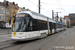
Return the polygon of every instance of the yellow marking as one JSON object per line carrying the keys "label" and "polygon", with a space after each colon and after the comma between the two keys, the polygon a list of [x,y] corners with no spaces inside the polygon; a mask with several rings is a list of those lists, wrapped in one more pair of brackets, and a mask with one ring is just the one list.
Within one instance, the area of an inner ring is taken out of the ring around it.
{"label": "yellow marking", "polygon": [[52,29],[52,33],[54,33],[54,29]]}
{"label": "yellow marking", "polygon": [[13,36],[15,37],[16,36],[16,32],[15,31]]}

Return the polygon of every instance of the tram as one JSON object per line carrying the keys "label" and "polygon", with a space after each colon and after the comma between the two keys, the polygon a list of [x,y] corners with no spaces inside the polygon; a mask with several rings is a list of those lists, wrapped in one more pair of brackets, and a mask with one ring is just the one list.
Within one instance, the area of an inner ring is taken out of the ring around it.
{"label": "tram", "polygon": [[12,35],[11,39],[17,41],[21,41],[30,40],[38,38],[42,38],[47,36],[51,34],[53,34],[62,30],[63,24],[52,19],[48,17],[37,13],[32,11],[21,11],[23,12],[18,12],[15,17],[14,23],[15,23],[13,26],[14,30],[12,31]]}

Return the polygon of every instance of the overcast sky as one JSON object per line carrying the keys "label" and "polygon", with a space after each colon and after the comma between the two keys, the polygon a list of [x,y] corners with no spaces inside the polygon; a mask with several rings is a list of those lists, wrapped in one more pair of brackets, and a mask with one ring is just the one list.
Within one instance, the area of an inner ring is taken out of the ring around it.
{"label": "overcast sky", "polygon": [[[52,18],[52,10],[54,10],[54,12],[62,12],[63,13],[59,13],[59,16],[63,17],[65,15],[69,15],[69,13],[75,13],[75,0],[40,0],[41,2],[41,14],[42,14],[51,18]],[[13,2],[17,3],[20,7],[24,7],[28,8],[33,11],[38,12],[38,0],[8,0],[9,2]],[[2,2],[5,0],[0,0]],[[56,17],[56,13],[55,14]]]}

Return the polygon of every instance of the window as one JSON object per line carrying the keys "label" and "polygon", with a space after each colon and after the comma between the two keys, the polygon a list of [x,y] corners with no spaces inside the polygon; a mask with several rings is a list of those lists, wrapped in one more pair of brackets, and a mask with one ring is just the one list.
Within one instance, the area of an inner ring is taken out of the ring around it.
{"label": "window", "polygon": [[8,20],[8,17],[6,17],[6,20]]}
{"label": "window", "polygon": [[66,19],[69,19],[67,16]]}
{"label": "window", "polygon": [[4,11],[0,9],[0,13],[4,13]]}
{"label": "window", "polygon": [[27,28],[26,27],[26,31],[33,31],[32,25],[33,26],[32,20],[30,20]]}
{"label": "window", "polygon": [[33,31],[44,30],[48,29],[47,22],[45,21],[34,19],[32,20],[30,20],[27,28],[26,27],[26,31]]}
{"label": "window", "polygon": [[32,25],[33,31],[35,31],[39,30],[39,25],[38,20],[34,19],[33,22],[33,27]]}
{"label": "window", "polygon": [[4,18],[4,16],[0,16],[0,19],[3,20]]}
{"label": "window", "polygon": [[7,15],[10,15],[10,12],[6,12]]}
{"label": "window", "polygon": [[1,20],[1,15],[0,18]]}
{"label": "window", "polygon": [[48,29],[47,22],[45,21],[39,20],[38,24],[39,26],[40,31],[41,30],[45,30]]}

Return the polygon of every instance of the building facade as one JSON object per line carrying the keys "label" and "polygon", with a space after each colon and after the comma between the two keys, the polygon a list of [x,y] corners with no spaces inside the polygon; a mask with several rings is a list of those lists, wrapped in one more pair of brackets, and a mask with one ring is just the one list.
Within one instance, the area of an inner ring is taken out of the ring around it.
{"label": "building facade", "polygon": [[11,21],[11,25],[13,25],[13,20],[14,20],[13,16],[15,16],[18,11],[19,6],[17,6],[19,5],[14,3],[16,2],[10,2],[6,0],[4,0],[3,4],[4,3],[10,10],[10,12],[11,16],[10,14]]}
{"label": "building facade", "polygon": [[8,20],[10,17],[10,10],[4,3],[0,2],[0,21],[9,22],[9,20]]}
{"label": "building facade", "polygon": [[13,26],[13,20],[14,20],[13,16],[15,16],[18,11],[18,7],[19,9],[18,5],[13,2],[14,3],[9,2],[9,7],[11,10],[11,23]]}
{"label": "building facade", "polygon": [[10,14],[10,10],[4,3],[0,2],[0,27],[6,27],[6,23],[9,22],[9,19],[11,15]]}
{"label": "building facade", "polygon": [[70,21],[70,17],[68,16],[64,16],[65,21],[65,25],[66,23],[67,27],[70,27],[71,26]]}
{"label": "building facade", "polygon": [[71,26],[75,26],[75,13],[70,13],[72,14],[69,14]]}
{"label": "building facade", "polygon": [[0,21],[4,21],[5,17],[5,7],[4,6],[0,6]]}

